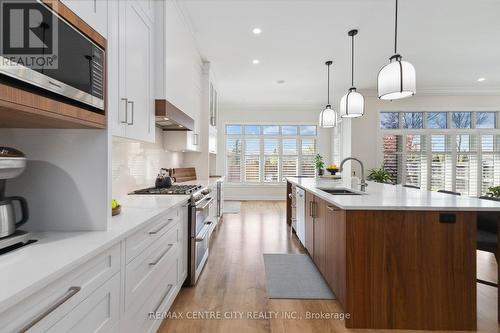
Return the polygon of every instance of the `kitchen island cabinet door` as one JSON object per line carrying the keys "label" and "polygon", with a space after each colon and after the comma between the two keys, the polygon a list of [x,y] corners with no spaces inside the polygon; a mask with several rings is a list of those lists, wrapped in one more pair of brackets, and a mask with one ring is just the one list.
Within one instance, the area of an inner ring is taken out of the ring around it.
{"label": "kitchen island cabinet door", "polygon": [[326,272],[324,276],[328,284],[337,297],[337,299],[341,304],[345,306],[346,285],[346,236],[345,211],[342,210],[331,204],[327,204],[325,212],[325,252]]}
{"label": "kitchen island cabinet door", "polygon": [[311,257],[314,258],[314,219],[313,215],[314,211],[314,204],[315,196],[309,192],[306,192],[306,204],[305,211],[306,209],[305,224],[305,247]]}
{"label": "kitchen island cabinet door", "polygon": [[313,240],[314,252],[313,259],[317,267],[321,273],[325,276],[326,270],[326,233],[325,235],[326,211],[327,203],[323,200],[316,197],[313,205],[314,227],[314,242]]}

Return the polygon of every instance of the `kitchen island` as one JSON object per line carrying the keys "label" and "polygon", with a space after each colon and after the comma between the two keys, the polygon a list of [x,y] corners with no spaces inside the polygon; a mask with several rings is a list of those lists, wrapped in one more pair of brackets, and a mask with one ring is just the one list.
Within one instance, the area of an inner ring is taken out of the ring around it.
{"label": "kitchen island", "polygon": [[[287,221],[292,225],[294,190],[296,186],[305,190],[305,237],[304,246],[350,318],[346,322],[347,328],[448,330],[476,330],[477,322],[476,287],[476,217],[479,212],[490,212],[500,218],[500,203],[384,184],[370,183],[366,192],[353,191],[347,187],[345,182],[306,178],[287,178]],[[330,189],[343,189],[353,193],[333,194],[323,191]]]}

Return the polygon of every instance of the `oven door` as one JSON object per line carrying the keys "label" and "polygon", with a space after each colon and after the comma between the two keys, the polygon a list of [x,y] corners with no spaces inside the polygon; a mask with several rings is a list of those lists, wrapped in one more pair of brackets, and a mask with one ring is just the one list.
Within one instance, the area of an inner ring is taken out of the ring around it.
{"label": "oven door", "polygon": [[209,250],[209,238],[213,223],[209,218],[210,211],[210,207],[213,203],[213,199],[209,197],[206,197],[192,207],[190,226],[190,271],[190,285],[195,285],[199,277],[208,258]]}

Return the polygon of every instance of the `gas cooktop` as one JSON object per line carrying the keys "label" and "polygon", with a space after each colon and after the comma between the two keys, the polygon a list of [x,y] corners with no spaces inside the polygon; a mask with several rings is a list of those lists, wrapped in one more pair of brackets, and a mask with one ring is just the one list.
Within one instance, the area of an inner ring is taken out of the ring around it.
{"label": "gas cooktop", "polygon": [[201,185],[172,185],[171,187],[165,188],[158,188],[154,187],[143,189],[137,190],[129,194],[148,194],[155,195],[159,194],[164,195],[184,195],[191,194],[195,192],[200,189],[201,189]]}

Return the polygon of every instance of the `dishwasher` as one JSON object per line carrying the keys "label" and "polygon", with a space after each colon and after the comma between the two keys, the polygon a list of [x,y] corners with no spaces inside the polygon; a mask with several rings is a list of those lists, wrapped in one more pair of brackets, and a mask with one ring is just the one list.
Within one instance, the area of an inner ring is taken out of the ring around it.
{"label": "dishwasher", "polygon": [[297,186],[296,189],[296,234],[303,246],[305,246],[305,191],[301,188]]}

